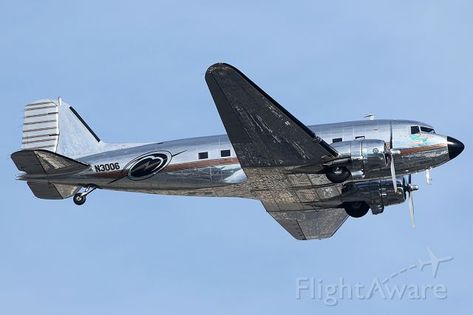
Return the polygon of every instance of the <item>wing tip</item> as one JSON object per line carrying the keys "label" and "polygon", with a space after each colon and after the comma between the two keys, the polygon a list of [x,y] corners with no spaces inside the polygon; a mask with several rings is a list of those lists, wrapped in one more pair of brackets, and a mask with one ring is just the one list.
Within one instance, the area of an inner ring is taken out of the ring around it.
{"label": "wing tip", "polygon": [[206,74],[205,76],[207,77],[211,75],[217,71],[221,72],[231,71],[241,72],[237,69],[237,68],[227,63],[221,62],[219,62],[212,65],[207,69]]}

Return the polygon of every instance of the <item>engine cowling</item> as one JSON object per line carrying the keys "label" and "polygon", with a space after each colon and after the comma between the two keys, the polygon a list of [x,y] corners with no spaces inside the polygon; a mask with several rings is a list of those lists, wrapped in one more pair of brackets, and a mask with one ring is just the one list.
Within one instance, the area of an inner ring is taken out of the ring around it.
{"label": "engine cowling", "polygon": [[388,163],[387,152],[387,144],[382,140],[367,139],[365,140],[361,140],[338,142],[331,144],[339,153],[338,159],[327,168],[327,177],[333,182],[342,182],[351,176],[354,179],[359,179],[363,178],[370,173],[387,167]]}
{"label": "engine cowling", "polygon": [[395,191],[391,180],[382,179],[380,180],[374,180],[348,183],[343,186],[341,197],[341,201],[345,203],[362,201],[367,203],[375,215],[383,212],[385,206],[402,203],[406,200],[406,195],[404,191],[404,186],[402,182],[398,180],[398,192]]}

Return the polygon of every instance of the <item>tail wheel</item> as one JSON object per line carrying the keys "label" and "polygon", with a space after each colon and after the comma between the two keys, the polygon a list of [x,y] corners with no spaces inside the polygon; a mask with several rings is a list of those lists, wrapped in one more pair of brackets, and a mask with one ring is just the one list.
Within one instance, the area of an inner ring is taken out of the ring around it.
{"label": "tail wheel", "polygon": [[360,201],[358,202],[349,202],[344,204],[344,207],[347,214],[351,217],[358,218],[362,217],[368,213],[370,207],[369,206],[366,202]]}
{"label": "tail wheel", "polygon": [[92,184],[85,186],[85,190],[83,192],[79,192],[74,195],[73,197],[73,201],[76,205],[80,205],[84,204],[86,200],[86,196],[92,192],[96,189],[100,187],[97,186]]}
{"label": "tail wheel", "polygon": [[326,176],[331,182],[336,183],[341,183],[345,181],[349,178],[351,174],[349,170],[346,167],[342,166],[336,166],[338,167],[333,167],[329,168],[326,172]]}
{"label": "tail wheel", "polygon": [[86,200],[86,196],[85,196],[80,193],[78,193],[73,196],[73,202],[77,205],[82,205],[84,204]]}

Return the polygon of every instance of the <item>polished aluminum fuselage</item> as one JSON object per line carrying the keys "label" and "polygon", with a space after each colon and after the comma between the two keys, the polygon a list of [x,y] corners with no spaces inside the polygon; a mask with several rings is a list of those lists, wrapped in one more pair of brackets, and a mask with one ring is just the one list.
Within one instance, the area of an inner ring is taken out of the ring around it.
{"label": "polished aluminum fuselage", "polygon": [[[84,186],[93,185],[103,189],[163,194],[198,196],[217,196],[255,198],[251,185],[247,185],[247,179],[229,140],[226,135],[217,135],[147,144],[119,145],[107,145],[103,147],[111,149],[98,154],[78,158],[78,160],[91,165],[89,169],[73,175],[66,176],[48,177],[49,182]],[[392,147],[400,150],[400,154],[395,160],[397,175],[403,175],[418,172],[438,166],[448,161],[447,137],[431,133],[411,134],[411,126],[430,126],[422,122],[402,120],[367,120],[309,126],[316,134],[330,144],[335,140],[349,141],[365,139],[377,139],[389,143],[392,129]],[[142,180],[133,180],[126,176],[126,166],[136,158],[150,152],[169,152],[172,157],[164,168],[152,176]],[[119,163],[120,170],[97,172],[95,165]],[[390,176],[389,165],[387,167],[371,174],[366,180]],[[222,157],[221,150],[230,150],[230,156]],[[199,159],[199,153],[206,153],[209,157]]]}

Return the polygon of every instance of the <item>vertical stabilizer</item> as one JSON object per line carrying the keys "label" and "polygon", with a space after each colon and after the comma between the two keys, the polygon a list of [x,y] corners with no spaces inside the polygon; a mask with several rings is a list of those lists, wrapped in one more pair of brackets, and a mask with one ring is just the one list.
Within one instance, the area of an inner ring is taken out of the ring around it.
{"label": "vertical stabilizer", "polygon": [[49,99],[36,101],[26,105],[24,112],[23,134],[21,149],[43,149],[73,158],[84,156],[101,152],[103,144],[98,137],[87,124],[73,108],[59,98],[56,102]]}

